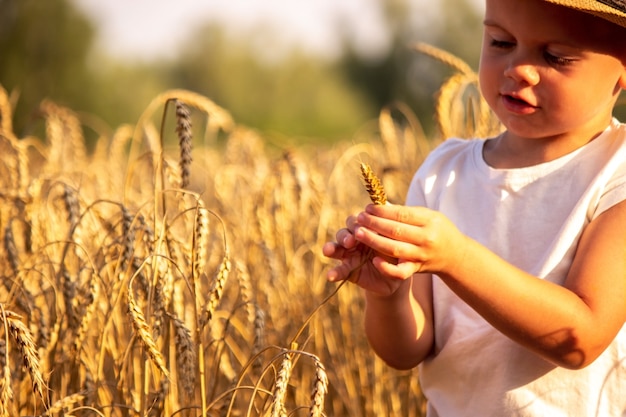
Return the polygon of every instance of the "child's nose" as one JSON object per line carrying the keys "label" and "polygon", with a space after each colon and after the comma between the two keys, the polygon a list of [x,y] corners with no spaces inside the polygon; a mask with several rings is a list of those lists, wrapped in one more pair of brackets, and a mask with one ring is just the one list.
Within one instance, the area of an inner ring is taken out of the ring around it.
{"label": "child's nose", "polygon": [[512,61],[506,69],[505,68],[504,74],[505,76],[513,79],[519,83],[525,83],[531,86],[537,85],[539,83],[540,77],[536,66],[528,62]]}

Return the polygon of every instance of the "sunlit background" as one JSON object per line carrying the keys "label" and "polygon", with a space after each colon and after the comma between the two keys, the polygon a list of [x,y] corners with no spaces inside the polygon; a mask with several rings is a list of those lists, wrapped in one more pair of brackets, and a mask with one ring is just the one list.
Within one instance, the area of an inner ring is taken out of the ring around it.
{"label": "sunlit background", "polygon": [[16,109],[15,127],[18,134],[27,134],[34,124],[38,103],[46,97],[96,119],[109,126],[135,122],[151,99],[160,92],[172,88],[185,88],[206,96],[230,111],[238,122],[259,130],[269,137],[282,136],[297,140],[330,141],[348,138],[361,126],[376,117],[382,106],[399,100],[410,105],[427,129],[431,127],[433,94],[450,73],[446,66],[414,51],[410,46],[417,41],[431,43],[460,57],[476,68],[480,41],[482,4],[481,0],[392,0],[388,1],[368,0],[180,0],[175,2],[162,0],[0,0],[0,84],[11,93]]}
{"label": "sunlit background", "polygon": [[45,415],[162,416],[223,415],[321,415],[361,417],[397,415],[423,417],[426,403],[419,386],[418,370],[394,371],[375,356],[362,330],[363,300],[357,286],[329,283],[323,278],[333,262],[322,255],[323,241],[332,240],[348,214],[370,202],[360,168],[370,161],[391,203],[403,201],[415,170],[442,138],[492,136],[501,128],[477,94],[475,72],[480,51],[482,0],[0,0],[0,272],[0,319],[16,342],[0,339],[0,416],[39,415],[50,399]]}

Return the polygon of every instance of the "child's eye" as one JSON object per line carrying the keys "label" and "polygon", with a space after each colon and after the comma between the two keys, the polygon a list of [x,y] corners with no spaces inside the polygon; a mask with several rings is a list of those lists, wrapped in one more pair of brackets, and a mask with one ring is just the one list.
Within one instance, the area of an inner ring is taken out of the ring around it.
{"label": "child's eye", "polygon": [[575,61],[572,59],[554,55],[548,52],[545,52],[544,55],[545,58],[548,63],[558,66],[565,66],[569,65]]}
{"label": "child's eye", "polygon": [[514,46],[514,43],[512,42],[499,40],[493,39],[491,41],[491,46],[497,48],[502,49],[506,49],[510,48]]}

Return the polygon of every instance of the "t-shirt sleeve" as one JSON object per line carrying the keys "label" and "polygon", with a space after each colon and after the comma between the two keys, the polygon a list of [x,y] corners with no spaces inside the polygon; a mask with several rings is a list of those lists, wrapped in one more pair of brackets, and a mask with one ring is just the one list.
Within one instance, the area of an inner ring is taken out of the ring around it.
{"label": "t-shirt sleeve", "polygon": [[618,130],[618,137],[614,139],[615,143],[618,148],[615,153],[605,166],[605,170],[607,177],[606,184],[603,188],[595,210],[592,216],[592,220],[613,206],[626,200],[626,124],[621,124]]}
{"label": "t-shirt sleeve", "polygon": [[428,178],[432,175],[439,172],[446,163],[463,149],[468,147],[469,139],[449,138],[442,143],[432,151],[425,159],[414,175],[409,187],[406,198],[406,206],[428,206],[426,198],[426,183]]}
{"label": "t-shirt sleeve", "polygon": [[619,173],[611,179],[600,198],[598,205],[593,217],[596,217],[613,206],[626,200],[626,160],[621,164]]}

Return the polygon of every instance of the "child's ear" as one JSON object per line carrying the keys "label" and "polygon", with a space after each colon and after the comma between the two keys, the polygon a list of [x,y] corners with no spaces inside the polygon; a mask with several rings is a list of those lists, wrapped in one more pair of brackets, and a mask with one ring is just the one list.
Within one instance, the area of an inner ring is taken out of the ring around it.
{"label": "child's ear", "polygon": [[624,61],[622,68],[621,75],[618,82],[618,85],[622,90],[626,91],[626,61]]}

